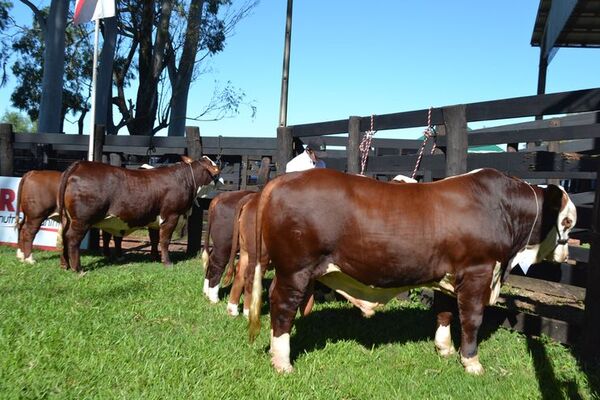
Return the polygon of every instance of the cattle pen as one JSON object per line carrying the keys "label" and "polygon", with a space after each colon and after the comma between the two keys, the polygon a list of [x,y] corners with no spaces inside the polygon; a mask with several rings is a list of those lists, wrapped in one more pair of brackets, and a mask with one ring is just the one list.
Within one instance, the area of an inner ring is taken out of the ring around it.
{"label": "cattle pen", "polygon": [[[275,166],[279,173],[304,139],[321,135],[330,148],[325,159],[327,167],[358,174],[361,164],[360,146],[366,132],[425,127],[430,113],[430,124],[435,127],[436,135],[425,145],[422,157],[418,154],[424,140],[381,139],[375,135],[369,147],[365,175],[388,181],[395,174],[410,175],[419,159],[415,175],[423,181],[435,180],[484,167],[492,167],[533,183],[563,183],[577,207],[578,223],[572,237],[577,240],[570,248],[570,263],[557,266],[544,265],[532,269],[531,277],[512,274],[508,281],[508,289],[501,298],[501,305],[485,315],[494,322],[533,335],[546,334],[563,343],[582,343],[585,355],[597,357],[600,353],[600,230],[598,174],[600,170],[600,122],[600,88],[497,100],[380,115],[352,116],[347,119],[281,127],[277,129],[277,138],[201,137],[198,127],[187,127],[185,137],[105,136],[101,126],[95,142],[95,159],[130,167],[161,158],[172,161],[174,156],[184,154],[197,157],[202,154],[210,155],[222,162],[226,184],[221,190],[259,189]],[[18,176],[31,169],[64,169],[71,161],[84,158],[88,145],[88,136],[53,134],[15,134],[9,124],[0,126],[0,172],[6,176]],[[492,128],[468,130],[469,122],[501,120],[536,116],[536,121],[506,124]],[[496,153],[471,153],[469,146],[505,144],[508,151]],[[201,229],[188,232],[188,252],[194,254],[200,246]],[[191,218],[203,219],[201,208]],[[517,143],[528,143],[523,149]],[[431,153],[434,141],[437,149]]]}

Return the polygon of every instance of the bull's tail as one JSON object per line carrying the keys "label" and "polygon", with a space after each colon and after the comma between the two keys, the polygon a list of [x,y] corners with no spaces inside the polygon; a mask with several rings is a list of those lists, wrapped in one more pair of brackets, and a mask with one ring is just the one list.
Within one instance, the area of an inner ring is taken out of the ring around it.
{"label": "bull's tail", "polygon": [[267,185],[261,193],[256,213],[256,234],[255,238],[256,246],[256,265],[253,272],[250,268],[247,275],[247,279],[252,279],[253,284],[249,312],[249,338],[252,343],[259,334],[261,325],[260,316],[262,301],[262,268],[261,264],[262,258],[262,228],[263,210],[267,201],[270,196],[272,185]]}
{"label": "bull's tail", "polygon": [[68,180],[74,169],[78,166],[81,161],[76,161],[69,166],[62,174],[58,192],[57,197],[57,202],[59,218],[61,222],[60,238],[57,241],[57,247],[63,247],[63,253],[67,259],[65,243],[65,234],[67,233],[70,222],[68,216],[64,209],[64,199],[67,183]]}
{"label": "bull's tail", "polygon": [[209,260],[210,230],[211,226],[210,221],[211,209],[213,204],[212,202],[210,207],[209,205],[209,210],[207,218],[207,226],[205,232],[203,244],[202,256],[201,257],[204,271],[206,272],[207,270]]}
{"label": "bull's tail", "polygon": [[235,257],[239,249],[239,237],[240,217],[244,207],[252,197],[250,196],[244,196],[238,203],[235,210],[234,215],[233,224],[232,242],[230,255],[224,274],[223,283],[223,287],[229,286],[232,282],[236,271],[235,266]]}
{"label": "bull's tail", "polygon": [[18,231],[18,237],[20,237],[21,230],[24,223],[26,219],[20,220],[21,203],[21,195],[23,186],[25,181],[28,177],[30,175],[31,171],[25,174],[21,179],[18,186],[16,201],[16,215],[14,228]]}

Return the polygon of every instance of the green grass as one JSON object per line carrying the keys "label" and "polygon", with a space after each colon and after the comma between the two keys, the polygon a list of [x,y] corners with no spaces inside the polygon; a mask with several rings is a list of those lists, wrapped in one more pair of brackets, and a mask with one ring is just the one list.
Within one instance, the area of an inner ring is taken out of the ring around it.
{"label": "green grass", "polygon": [[480,358],[486,370],[484,377],[466,376],[457,358],[443,359],[437,356],[432,343],[435,316],[420,304],[395,301],[371,319],[365,319],[345,302],[318,304],[310,316],[297,320],[291,342],[295,372],[287,376],[275,374],[270,365],[268,353],[268,315],[264,314],[261,334],[254,344],[248,344],[246,319],[227,317],[224,304],[210,305],[201,295],[203,272],[199,260],[174,256],[175,268],[167,269],[143,256],[127,255],[125,264],[110,265],[98,256],[84,256],[82,262],[88,273],[80,275],[60,270],[56,253],[36,252],[38,264],[32,266],[18,263],[12,248],[0,247],[0,398],[119,399],[247,399],[543,399],[598,398],[600,372],[583,370],[569,349],[546,339],[533,339],[504,329],[486,328],[480,336]]}

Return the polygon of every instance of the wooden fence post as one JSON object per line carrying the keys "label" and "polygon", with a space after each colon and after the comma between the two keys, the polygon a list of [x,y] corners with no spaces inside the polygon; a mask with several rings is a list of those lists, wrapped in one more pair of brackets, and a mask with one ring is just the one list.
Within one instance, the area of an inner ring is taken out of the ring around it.
{"label": "wooden fence post", "polygon": [[446,154],[446,177],[461,174],[467,172],[467,157],[468,143],[467,134],[466,109],[465,105],[458,105],[443,108],[443,115],[447,139]]}
{"label": "wooden fence post", "polygon": [[347,158],[347,173],[354,174],[360,174],[360,151],[359,147],[361,138],[360,137],[360,117],[356,116],[352,116],[349,118],[348,131]]}
{"label": "wooden fence post", "polygon": [[283,126],[277,128],[277,153],[276,166],[278,175],[285,173],[285,169],[287,162],[291,160],[293,152],[292,141],[293,143],[292,134],[292,128]]}
{"label": "wooden fence post", "polygon": [[583,345],[585,357],[591,360],[596,359],[600,359],[600,184],[600,168],[599,167],[596,182],[596,188],[593,214],[591,224],[591,234],[592,240],[588,265],[587,270],[587,283],[585,299],[585,311],[583,337]]}
{"label": "wooden fence post", "polygon": [[[195,201],[192,207],[192,212],[187,221],[187,248],[186,252],[188,256],[195,256],[200,251],[203,229],[203,206],[197,206]],[[200,129],[196,126],[186,126],[185,130],[186,136],[187,155],[194,160],[199,160],[202,156],[202,146],[200,136]]]}
{"label": "wooden fence post", "polygon": [[13,176],[14,170],[14,148],[13,150],[14,134],[12,124],[0,124],[0,176]]}
{"label": "wooden fence post", "polygon": [[262,157],[261,163],[257,178],[257,185],[261,191],[263,187],[264,187],[269,180],[270,166],[271,159],[268,157]]}
{"label": "wooden fence post", "polygon": [[195,126],[186,126],[185,130],[186,136],[187,155],[194,160],[199,160],[202,156],[202,146],[200,138],[200,131],[199,127]]}
{"label": "wooden fence post", "polygon": [[93,155],[93,161],[102,162],[103,147],[105,138],[105,127],[102,125],[95,125],[94,139],[93,150],[94,148]]}

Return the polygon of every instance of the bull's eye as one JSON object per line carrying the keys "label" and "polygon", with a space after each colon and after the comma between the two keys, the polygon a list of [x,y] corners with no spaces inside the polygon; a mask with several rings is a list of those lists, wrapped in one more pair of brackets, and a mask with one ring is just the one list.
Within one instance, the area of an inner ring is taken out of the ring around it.
{"label": "bull's eye", "polygon": [[562,220],[562,221],[561,225],[566,229],[567,229],[571,228],[572,224],[572,220],[570,218],[566,217]]}

